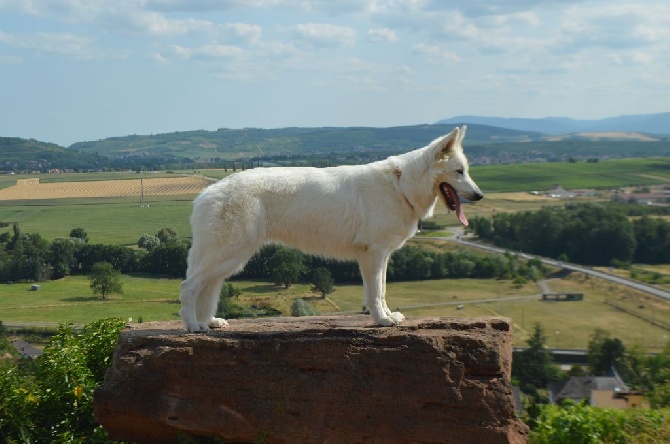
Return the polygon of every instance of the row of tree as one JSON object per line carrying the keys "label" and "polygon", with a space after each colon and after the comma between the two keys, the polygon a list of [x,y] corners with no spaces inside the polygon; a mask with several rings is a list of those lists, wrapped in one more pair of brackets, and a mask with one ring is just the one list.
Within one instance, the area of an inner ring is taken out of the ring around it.
{"label": "row of tree", "polygon": [[[139,272],[180,277],[185,276],[190,240],[178,237],[174,230],[167,228],[162,229],[155,235],[143,235],[138,242],[139,249],[122,246],[89,243],[87,233],[81,228],[72,229],[69,238],[58,238],[49,243],[38,234],[24,234],[16,223],[12,233],[6,232],[0,235],[0,282],[35,281],[58,279],[71,274],[83,273],[88,274],[96,263],[106,262],[122,273]],[[494,256],[478,255],[466,252],[432,252],[413,246],[406,246],[392,254],[386,278],[390,281],[400,281],[451,278],[499,278],[529,280],[536,280],[542,277],[545,271],[544,265],[537,259],[526,261],[515,255]],[[339,261],[306,255],[294,249],[272,244],[264,247],[251,259],[239,276],[248,279],[272,279],[278,284],[287,287],[296,282],[308,281],[316,286],[316,290],[324,294],[328,293],[333,280],[339,282],[361,282],[360,272],[357,264],[352,261]]]}
{"label": "row of tree", "polygon": [[545,207],[538,211],[530,211],[514,213],[496,213],[492,218],[476,217],[470,219],[470,229],[479,237],[501,247],[588,265],[609,265],[613,263],[644,263],[653,264],[670,262],[670,223],[662,219],[644,216],[631,221],[620,207],[610,205],[588,204],[571,204],[564,207]]}
{"label": "row of tree", "polygon": [[[539,280],[547,270],[539,259],[521,260],[518,255],[508,254],[501,256],[478,255],[463,251],[453,252],[438,252],[430,251],[414,246],[405,246],[392,254],[388,264],[387,281],[403,281],[450,278],[490,278],[532,280]],[[279,245],[270,244],[265,246],[253,256],[239,276],[243,278],[264,279],[274,279],[275,283],[288,287],[292,283],[311,278],[313,284],[315,270],[327,270],[336,282],[361,282],[359,267],[354,261],[338,261],[304,254],[296,250]]]}
{"label": "row of tree", "polygon": [[60,278],[72,274],[82,273],[89,274],[96,264],[104,262],[111,264],[114,269],[124,273],[137,272],[176,276],[184,276],[186,268],[186,259],[190,245],[188,240],[178,238],[172,229],[163,229],[153,236],[157,241],[146,248],[139,250],[124,246],[89,243],[87,233],[81,228],[72,229],[68,238],[56,238],[51,243],[34,233],[22,233],[18,225],[14,223],[12,232],[0,233],[0,282],[16,282],[23,281],[34,282]]}

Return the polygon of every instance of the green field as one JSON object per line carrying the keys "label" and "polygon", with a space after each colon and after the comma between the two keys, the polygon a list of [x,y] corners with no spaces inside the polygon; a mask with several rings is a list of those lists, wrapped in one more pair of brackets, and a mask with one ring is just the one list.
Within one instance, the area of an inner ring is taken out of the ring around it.
{"label": "green field", "polygon": [[486,192],[508,192],[537,190],[545,191],[555,184],[559,184],[567,189],[584,189],[588,188],[599,189],[615,188],[640,185],[670,184],[670,157],[662,158],[605,160],[594,163],[580,162],[575,163],[563,162],[473,166],[470,173],[482,190]]}
{"label": "green field", "polygon": [[[641,344],[652,350],[660,350],[670,336],[670,332],[604,304],[603,300],[608,297],[607,290],[582,287],[573,281],[551,281],[552,289],[576,291],[586,288],[584,302],[543,302],[539,300],[540,291],[534,283],[518,288],[509,281],[489,280],[451,279],[388,283],[387,300],[392,309],[399,309],[407,316],[446,316],[450,317],[505,316],[513,319],[516,345],[523,345],[535,322],[540,322],[548,335],[548,347],[569,348],[586,348],[589,337],[596,328],[602,328],[623,341],[626,345]],[[145,321],[179,319],[178,293],[180,279],[160,279],[137,276],[123,276],[124,295],[113,295],[106,301],[92,294],[87,277],[73,276],[61,280],[41,283],[39,291],[31,291],[28,283],[0,285],[0,320],[9,325],[24,324],[54,325],[65,322],[81,325],[100,318],[111,317],[132,318],[136,321],[140,316]],[[296,284],[289,291],[264,281],[232,281],[244,293],[237,301],[243,305],[271,306],[290,316],[290,305],[294,299],[300,297],[306,300],[322,314],[361,312],[363,290],[361,285],[336,285],[334,292],[325,300],[310,291],[306,284]]]}
{"label": "green field", "polygon": [[141,315],[146,321],[159,320],[178,319],[179,304],[178,299],[179,280],[132,276],[123,275],[122,280],[125,295],[111,295],[108,300],[102,300],[100,296],[94,295],[89,287],[89,278],[82,276],[71,276],[60,280],[41,282],[39,291],[32,291],[29,283],[0,284],[0,320],[6,323],[24,323],[55,324],[64,323],[85,324],[97,319],[106,317],[137,318]]}
{"label": "green field", "polygon": [[[590,282],[577,283],[569,280],[551,283],[555,290],[583,291],[587,298],[583,302],[559,303],[540,302],[535,299],[510,299],[538,294],[540,290],[532,284],[518,289],[508,281],[484,280],[442,280],[388,284],[388,302],[392,308],[400,307],[407,316],[453,316],[504,315],[514,319],[517,344],[522,344],[534,322],[541,322],[549,334],[549,345],[553,347],[584,348],[593,330],[598,327],[608,330],[628,344],[641,343],[657,350],[669,337],[670,333],[602,302],[617,293],[618,303],[634,309],[650,302],[635,294],[627,295],[606,286],[601,288]],[[154,234],[163,227],[173,228],[181,238],[190,236],[189,217],[193,195],[177,196],[145,196],[148,207],[141,208],[136,198],[116,198],[0,201],[0,222],[18,222],[23,233],[38,233],[47,240],[67,236],[72,228],[81,227],[87,232],[91,243],[134,245],[142,234]],[[74,276],[60,280],[41,283],[40,291],[30,291],[28,283],[0,285],[0,320],[7,322],[48,323],[72,322],[80,325],[102,317],[142,318],[147,321],[178,319],[178,280],[124,275],[125,296],[113,296],[107,302],[91,294],[86,277]],[[537,199],[524,193],[514,196],[492,193],[547,189],[556,182],[567,188],[614,188],[630,185],[670,183],[670,158],[603,161],[596,163],[547,163],[473,167],[472,174],[488,194],[485,200],[463,208],[468,216],[492,214],[499,211],[533,210],[545,205],[563,205],[566,201],[555,199]],[[295,285],[289,292],[265,282],[235,282],[242,290],[244,304],[270,305],[288,314],[293,298],[304,297],[322,313],[351,312],[360,311],[362,304],[362,287],[358,285],[336,285],[336,290],[326,301],[316,297],[306,285]],[[138,173],[121,173],[56,175],[40,175],[40,180],[100,180],[136,178]],[[435,207],[438,225],[458,225],[455,216],[447,212],[442,204]],[[183,171],[219,178],[229,173],[220,170]],[[0,187],[13,185],[17,178],[36,176],[0,176]],[[439,241],[424,241],[432,249],[459,248]],[[648,311],[668,315],[667,306]],[[11,226],[0,230],[11,231]]]}
{"label": "green field", "polygon": [[[47,240],[67,236],[72,228],[81,227],[88,232],[91,243],[135,244],[142,234],[154,234],[163,227],[174,228],[178,235],[184,237],[190,236],[189,218],[193,196],[178,196],[145,196],[145,202],[151,205],[147,208],[140,208],[139,199],[121,198],[31,200],[19,201],[0,201],[0,222],[19,223],[23,232],[40,234]],[[468,215],[489,215],[496,211],[512,211],[533,210],[545,205],[563,205],[565,201],[555,199],[551,201],[522,201],[496,197],[495,193],[537,190],[544,191],[557,182],[566,188],[615,188],[632,185],[646,185],[670,183],[670,158],[632,159],[601,161],[597,163],[542,163],[475,166],[470,173],[488,195],[484,200],[474,205],[469,205],[464,209]],[[51,174],[39,175],[41,181],[79,180],[83,181],[137,178],[137,172],[117,173]],[[152,172],[150,177],[162,177],[183,174],[200,174],[210,177],[221,178],[231,173],[220,170],[189,170],[168,174],[156,175]],[[459,224],[453,215],[448,215],[441,204],[436,209],[436,223],[447,226]],[[36,177],[29,175],[19,176],[0,176],[0,187],[13,185],[17,178]]]}
{"label": "green field", "polygon": [[[18,223],[23,233],[38,233],[47,240],[68,236],[71,229],[78,227],[84,228],[88,235],[91,243],[126,245],[136,244],[142,234],[154,235],[162,228],[168,227],[174,229],[181,238],[190,236],[189,218],[192,207],[192,199],[196,196],[149,196],[144,201],[150,206],[140,207],[138,199],[122,198],[92,199],[66,199],[42,201],[24,201],[0,202],[0,221],[10,223]],[[0,230],[11,230],[10,226]]]}

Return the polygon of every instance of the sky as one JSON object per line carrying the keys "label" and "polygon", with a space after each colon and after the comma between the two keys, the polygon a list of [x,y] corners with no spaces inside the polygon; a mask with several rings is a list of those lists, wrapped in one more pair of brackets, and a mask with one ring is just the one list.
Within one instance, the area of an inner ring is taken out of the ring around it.
{"label": "sky", "polygon": [[115,136],[220,128],[263,128],[337,126],[366,126],[383,127],[429,123],[459,115],[510,117],[539,117],[556,116],[586,119],[670,111],[670,3],[665,0],[227,0],[0,0],[0,136],[30,138],[63,145]]}

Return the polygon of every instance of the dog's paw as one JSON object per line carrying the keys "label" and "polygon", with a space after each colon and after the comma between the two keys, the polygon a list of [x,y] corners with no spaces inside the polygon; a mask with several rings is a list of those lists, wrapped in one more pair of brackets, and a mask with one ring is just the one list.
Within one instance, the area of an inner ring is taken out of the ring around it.
{"label": "dog's paw", "polygon": [[389,317],[393,320],[395,324],[399,324],[405,321],[405,316],[401,313],[398,311],[390,313]]}
{"label": "dog's paw", "polygon": [[213,328],[221,328],[226,327],[229,325],[227,321],[225,319],[221,318],[213,318],[209,323],[208,327]]}
{"label": "dog's paw", "polygon": [[380,326],[393,326],[397,324],[397,323],[393,318],[386,316],[374,320],[375,324],[379,325]]}
{"label": "dog's paw", "polygon": [[207,324],[196,322],[194,323],[188,323],[187,322],[186,327],[189,333],[195,333],[208,332],[209,330],[209,326],[208,328]]}

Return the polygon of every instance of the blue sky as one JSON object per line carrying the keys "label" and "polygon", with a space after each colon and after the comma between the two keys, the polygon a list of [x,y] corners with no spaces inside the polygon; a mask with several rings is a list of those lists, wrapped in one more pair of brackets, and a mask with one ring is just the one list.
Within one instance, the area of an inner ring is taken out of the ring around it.
{"label": "blue sky", "polygon": [[0,135],[33,138],[63,145],[108,137],[200,129],[303,126],[390,126],[428,123],[461,114],[508,117],[547,117],[595,118],[670,111],[670,3],[662,0],[471,0],[467,1],[433,0],[0,0]]}

